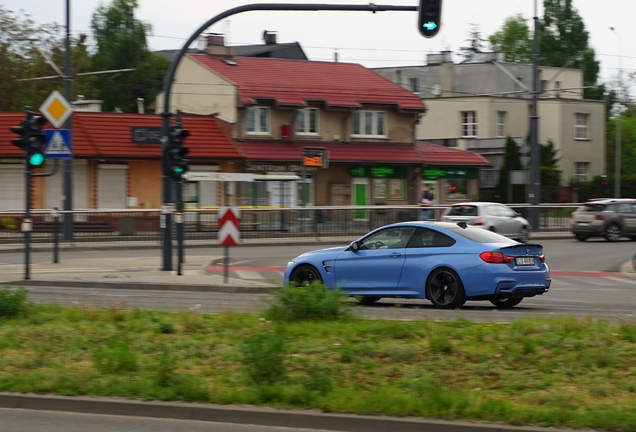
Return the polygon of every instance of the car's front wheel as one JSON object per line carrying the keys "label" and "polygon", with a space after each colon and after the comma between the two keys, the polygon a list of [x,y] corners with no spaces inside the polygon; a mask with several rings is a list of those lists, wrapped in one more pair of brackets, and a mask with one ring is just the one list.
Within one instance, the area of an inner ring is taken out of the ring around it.
{"label": "car's front wheel", "polygon": [[511,298],[507,298],[491,299],[490,302],[495,306],[500,309],[511,308],[519,304],[523,299],[523,297],[515,297]]}
{"label": "car's front wheel", "polygon": [[295,269],[292,274],[290,280],[294,283],[299,286],[310,286],[313,282],[318,282],[322,283],[322,279],[318,270],[314,267],[310,265],[304,264]]}
{"label": "car's front wheel", "polygon": [[446,268],[440,268],[433,271],[428,280],[426,287],[426,296],[436,308],[449,309],[453,309],[461,307],[466,302],[466,297],[462,281],[459,277],[453,270]]}
{"label": "car's front wheel", "polygon": [[620,227],[616,224],[613,223],[607,227],[605,236],[607,241],[614,242],[619,240],[621,235],[621,231]]}

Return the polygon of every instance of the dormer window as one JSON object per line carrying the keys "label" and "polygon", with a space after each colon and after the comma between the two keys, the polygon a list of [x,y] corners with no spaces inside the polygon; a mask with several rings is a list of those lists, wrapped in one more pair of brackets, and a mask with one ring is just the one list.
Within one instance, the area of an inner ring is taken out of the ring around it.
{"label": "dormer window", "polygon": [[386,112],[382,111],[368,111],[364,110],[362,111],[356,111],[353,116],[353,122],[352,135],[353,137],[376,138],[385,138],[387,126],[386,123]]}
{"label": "dormer window", "polygon": [[295,131],[297,134],[316,135],[318,134],[318,128],[319,112],[317,108],[301,108],[296,111],[296,122]]}
{"label": "dormer window", "polygon": [[247,119],[246,124],[246,132],[249,134],[269,134],[270,130],[270,112],[269,108],[265,107],[248,107],[246,111],[246,115]]}

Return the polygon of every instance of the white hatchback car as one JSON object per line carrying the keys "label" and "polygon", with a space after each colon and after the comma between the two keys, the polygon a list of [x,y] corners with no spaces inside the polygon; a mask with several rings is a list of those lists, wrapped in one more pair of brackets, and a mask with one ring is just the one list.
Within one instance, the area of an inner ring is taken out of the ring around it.
{"label": "white hatchback car", "polygon": [[466,224],[478,227],[495,232],[523,243],[526,243],[529,239],[531,227],[528,221],[515,211],[509,207],[500,203],[490,202],[465,202],[452,205],[443,212],[440,218],[441,221],[454,222],[466,222]]}

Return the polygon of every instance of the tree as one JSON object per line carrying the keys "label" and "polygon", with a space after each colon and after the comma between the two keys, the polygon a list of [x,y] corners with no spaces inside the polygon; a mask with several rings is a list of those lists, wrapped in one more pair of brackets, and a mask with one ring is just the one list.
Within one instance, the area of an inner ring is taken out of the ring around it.
{"label": "tree", "polygon": [[500,202],[504,202],[519,203],[526,202],[525,185],[510,185],[509,177],[510,175],[510,171],[517,170],[522,170],[522,166],[519,154],[519,149],[515,141],[509,136],[506,141],[504,157],[504,162],[500,168],[499,173],[499,180],[495,190],[495,194],[498,195]]}
{"label": "tree", "polygon": [[[599,63],[595,58],[595,51],[589,45],[589,36],[582,19],[573,4],[573,0],[544,0],[544,14],[543,19],[540,23],[540,48],[541,64],[547,66],[561,67],[572,60],[571,67],[583,70],[583,86],[596,86],[600,68]],[[589,99],[595,92],[591,89],[584,89],[584,97]]]}
{"label": "tree", "polygon": [[557,155],[558,151],[555,148],[553,140],[548,140],[546,144],[540,145],[540,177],[541,199],[544,202],[557,202],[558,198],[557,190],[560,183],[561,172],[558,168],[559,158]]}
{"label": "tree", "polygon": [[519,63],[528,64],[532,62],[532,36],[524,18],[521,14],[506,19],[502,28],[489,37],[489,41],[491,50],[503,52],[505,56],[505,61],[511,63]]}
{"label": "tree", "polygon": [[481,36],[481,32],[479,26],[475,24],[471,24],[471,29],[469,32],[469,38],[465,41],[470,42],[468,46],[460,48],[460,55],[464,58],[464,62],[470,62],[476,54],[482,52],[483,42],[486,42]]}
{"label": "tree", "polygon": [[91,25],[97,46],[96,52],[93,58],[93,70],[114,70],[132,68],[136,71],[117,74],[100,75],[97,79],[98,96],[104,101],[103,107],[107,112],[119,108],[125,112],[135,112],[137,108],[137,98],[143,98],[146,105],[152,102],[161,89],[161,81],[159,77],[163,77],[169,64],[167,60],[149,51],[146,38],[151,29],[150,25],[134,18],[135,9],[139,6],[137,0],[113,0],[110,6],[101,5],[93,15]]}
{"label": "tree", "polygon": [[59,49],[63,46],[61,27],[55,24],[38,26],[30,19],[29,15],[22,12],[18,15],[0,6],[0,96],[0,111],[14,111],[23,110],[25,106],[39,106],[44,100],[43,94],[47,94],[60,83],[41,81],[37,82],[29,81],[17,81],[21,79],[53,74],[52,69],[47,65],[37,49],[36,44],[46,51],[59,53]]}

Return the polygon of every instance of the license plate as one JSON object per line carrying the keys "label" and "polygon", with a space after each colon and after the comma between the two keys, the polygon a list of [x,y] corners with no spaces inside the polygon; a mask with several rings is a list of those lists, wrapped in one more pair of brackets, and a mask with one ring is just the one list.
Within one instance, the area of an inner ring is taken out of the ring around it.
{"label": "license plate", "polygon": [[535,265],[535,261],[534,257],[518,257],[514,260],[516,260],[516,265],[523,266],[533,266]]}

